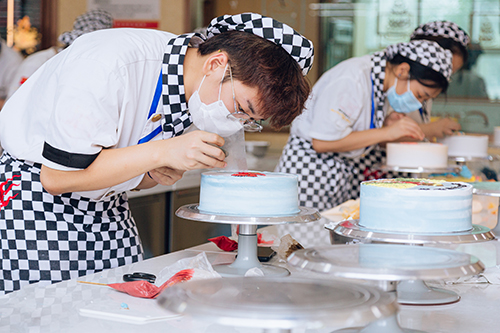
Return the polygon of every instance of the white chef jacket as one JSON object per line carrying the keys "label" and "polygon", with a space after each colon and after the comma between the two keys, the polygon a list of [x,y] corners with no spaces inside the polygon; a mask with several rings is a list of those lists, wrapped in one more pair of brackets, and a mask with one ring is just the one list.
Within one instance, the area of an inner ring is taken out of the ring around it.
{"label": "white chef jacket", "polygon": [[[310,141],[314,139],[326,141],[334,141],[342,139],[354,131],[361,131],[370,129],[372,118],[372,88],[370,55],[352,58],[340,63],[323,74],[314,86],[303,113],[292,122],[290,133]],[[352,151],[339,153],[339,155],[352,158],[362,155],[366,148],[362,148]]]}
{"label": "white chef jacket", "polygon": [[[120,148],[134,145],[155,126],[152,122],[156,117],[147,118],[161,71],[163,57],[169,40],[176,36],[170,33],[155,30],[126,28],[124,29],[105,29],[86,34],[78,38],[72,45],[49,60],[25,82],[7,102],[0,115],[0,142],[4,149],[16,158],[41,163],[57,170],[72,170],[86,168],[75,166],[82,159],[96,158],[102,148]],[[108,189],[78,193],[83,196],[98,199],[104,195],[128,190],[136,187],[142,179],[142,175]],[[43,147],[48,144],[60,155],[60,163],[56,163],[42,156]],[[162,103],[160,102],[155,112],[162,113]],[[162,139],[161,133],[154,139]]]}
{"label": "white chef jacket", "polygon": [[8,88],[7,98],[10,98],[15,91],[42,65],[48,60],[57,54],[57,47],[52,47],[47,49],[36,52],[32,54],[25,58],[15,72]]}
{"label": "white chef jacket", "polygon": [[6,99],[7,95],[8,88],[18,67],[19,67],[23,60],[23,57],[18,52],[7,46],[4,40],[0,39],[1,46],[0,53],[0,99]]}

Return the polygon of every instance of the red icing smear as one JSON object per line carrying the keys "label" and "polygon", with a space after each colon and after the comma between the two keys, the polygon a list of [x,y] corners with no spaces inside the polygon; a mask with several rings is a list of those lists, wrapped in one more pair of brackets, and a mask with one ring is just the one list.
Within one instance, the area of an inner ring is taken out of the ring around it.
{"label": "red icing smear", "polygon": [[108,286],[114,288],[114,289],[128,294],[135,297],[148,298],[155,298],[165,289],[175,284],[189,280],[193,277],[194,271],[193,269],[186,269],[178,272],[163,284],[159,287],[147,281],[142,280],[138,281],[133,281],[121,283],[108,284]]}
{"label": "red icing smear", "polygon": [[265,176],[265,174],[256,172],[240,172],[233,174],[230,176],[243,177],[250,177]]}
{"label": "red icing smear", "polygon": [[229,251],[227,252],[233,251],[238,249],[238,243],[235,241],[231,239],[226,236],[218,236],[218,237],[207,239],[217,245],[218,247],[224,251]]}
{"label": "red icing smear", "polygon": [[344,221],[339,223],[340,226],[348,228],[352,228],[354,225],[353,223],[348,220]]}
{"label": "red icing smear", "polygon": [[21,184],[15,184],[11,183],[5,190],[4,188],[8,182],[10,182],[14,180],[14,178],[18,178],[22,176],[19,175],[13,175],[13,177],[8,179],[0,184],[0,208],[7,206],[11,199],[15,198],[19,193],[13,196],[7,197],[6,196],[12,188],[14,186],[18,186]]}

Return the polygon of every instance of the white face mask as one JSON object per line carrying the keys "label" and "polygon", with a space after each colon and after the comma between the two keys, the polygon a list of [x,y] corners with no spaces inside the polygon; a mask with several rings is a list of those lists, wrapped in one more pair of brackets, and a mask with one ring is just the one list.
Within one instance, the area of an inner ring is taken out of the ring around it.
{"label": "white face mask", "polygon": [[235,133],[244,127],[241,122],[227,117],[230,113],[226,106],[220,98],[222,86],[222,84],[227,67],[226,65],[220,85],[219,92],[219,96],[217,101],[208,105],[203,103],[199,95],[199,91],[206,76],[204,76],[197,91],[195,91],[188,101],[189,110],[194,124],[198,129],[209,132],[215,133],[223,137],[229,136]]}

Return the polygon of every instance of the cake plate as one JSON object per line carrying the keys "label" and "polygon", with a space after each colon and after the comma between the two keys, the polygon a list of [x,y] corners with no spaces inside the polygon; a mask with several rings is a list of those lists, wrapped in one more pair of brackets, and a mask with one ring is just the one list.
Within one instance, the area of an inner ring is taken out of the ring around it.
{"label": "cake plate", "polygon": [[385,231],[365,228],[359,224],[359,220],[346,220],[339,223],[331,223],[324,225],[330,232],[330,238],[333,244],[337,243],[337,236],[343,237],[347,242],[357,241],[365,243],[381,243],[404,244],[416,245],[435,244],[454,244],[480,242],[493,240],[495,236],[489,228],[482,226],[473,224],[471,230],[461,232],[439,233],[409,233]]}
{"label": "cake plate", "polygon": [[266,276],[286,276],[291,273],[285,268],[272,265],[262,265],[258,259],[257,252],[258,248],[257,241],[257,227],[260,225],[274,225],[290,223],[304,223],[316,221],[322,218],[317,209],[303,207],[299,207],[299,211],[296,215],[265,217],[256,217],[232,215],[220,215],[201,212],[198,208],[198,204],[189,204],[181,207],[176,211],[176,215],[181,218],[202,222],[229,224],[239,224],[238,245],[238,253],[237,257],[233,263],[224,265],[214,265],[214,269],[223,276],[243,276],[251,268],[260,268]]}
{"label": "cake plate", "polygon": [[[397,321],[396,316],[398,309],[395,295],[370,286],[338,281],[287,278],[235,277],[230,279],[215,279],[190,281],[167,288],[158,298],[160,306],[170,311],[189,315],[198,319],[224,325],[264,329],[265,332],[290,332],[294,328],[309,329],[317,329],[333,326],[343,326],[368,325],[363,332],[380,332],[377,322],[384,320],[389,323]],[[404,332],[396,326],[393,328],[385,326],[383,332]]]}
{"label": "cake plate", "polygon": [[396,291],[399,303],[409,305],[439,305],[457,302],[461,298],[455,292],[435,288],[429,289],[422,280],[440,280],[448,278],[456,278],[478,274],[484,271],[485,266],[479,259],[469,254],[446,249],[415,246],[388,244],[353,244],[351,245],[335,245],[299,250],[291,254],[288,258],[288,263],[292,266],[305,270],[328,274],[338,278],[342,278],[377,281],[379,287],[386,291]]}
{"label": "cake plate", "polygon": [[[469,184],[473,185],[473,194],[479,195],[496,197],[500,197],[500,182],[473,182]],[[496,235],[494,236],[500,235],[500,213],[497,213],[497,223],[495,227],[491,231]],[[500,200],[499,202],[498,212],[500,212]]]}
{"label": "cake plate", "polygon": [[390,166],[385,165],[381,167],[381,170],[387,172],[387,171],[402,172],[418,174],[425,174],[442,173],[459,172],[461,167],[457,166],[452,166],[444,168],[434,168],[414,167],[410,167]]}

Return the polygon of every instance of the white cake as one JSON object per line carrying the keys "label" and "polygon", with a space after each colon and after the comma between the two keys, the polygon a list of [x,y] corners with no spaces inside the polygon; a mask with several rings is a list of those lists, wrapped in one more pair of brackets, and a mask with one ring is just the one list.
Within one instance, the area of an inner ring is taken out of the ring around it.
{"label": "white cake", "polygon": [[459,133],[460,134],[445,137],[439,141],[448,146],[448,155],[452,157],[457,157],[472,158],[474,157],[479,158],[488,156],[488,136],[486,135],[477,136],[471,135],[467,135]]}
{"label": "white cake", "polygon": [[380,179],[361,183],[360,204],[360,226],[373,230],[378,230],[392,232],[417,233],[445,233],[466,231],[472,229],[472,185],[459,182],[446,182],[442,180],[395,178],[397,179]]}
{"label": "white cake", "polygon": [[438,143],[406,142],[400,143],[387,143],[387,150],[386,154],[387,158],[386,164],[390,167],[423,168],[447,168],[448,150],[447,146]]}
{"label": "white cake", "polygon": [[200,192],[199,210],[204,213],[209,213],[225,215],[246,216],[280,216],[293,215],[299,212],[298,201],[298,177],[295,175],[282,173],[247,171],[242,172],[234,171],[211,171],[202,173]]}

